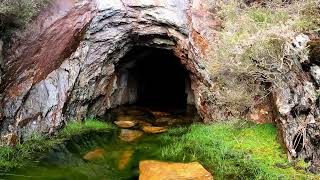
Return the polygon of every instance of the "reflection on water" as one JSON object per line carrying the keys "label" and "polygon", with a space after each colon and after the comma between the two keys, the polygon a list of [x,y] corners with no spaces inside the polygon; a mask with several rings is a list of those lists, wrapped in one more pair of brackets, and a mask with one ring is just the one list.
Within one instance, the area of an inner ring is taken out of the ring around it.
{"label": "reflection on water", "polygon": [[191,108],[186,112],[171,112],[153,111],[145,108],[129,107],[121,107],[111,110],[106,116],[106,120],[111,121],[115,121],[123,118],[126,120],[133,120],[138,123],[129,129],[120,129],[112,131],[98,132],[92,132],[74,137],[45,153],[37,154],[35,159],[31,161],[28,166],[11,172],[6,176],[0,178],[5,179],[46,179],[50,180],[59,179],[104,179],[108,180],[127,179],[138,179],[139,173],[139,162],[142,160],[161,160],[161,147],[168,145],[170,142],[162,139],[156,134],[143,133],[138,139],[130,142],[121,140],[120,136],[123,131],[133,131],[142,132],[143,127],[150,126],[165,127],[189,124],[200,119],[196,115],[195,111]]}

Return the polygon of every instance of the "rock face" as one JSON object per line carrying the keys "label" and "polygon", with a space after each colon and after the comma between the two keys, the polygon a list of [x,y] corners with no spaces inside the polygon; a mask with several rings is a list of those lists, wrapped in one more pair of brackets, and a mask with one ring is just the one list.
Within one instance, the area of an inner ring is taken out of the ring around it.
{"label": "rock face", "polygon": [[190,163],[173,163],[163,162],[157,161],[148,160],[144,161],[141,161],[139,165],[140,173],[139,180],[184,180],[188,179],[193,180],[213,180],[213,176],[200,164],[196,162]]}
{"label": "rock face", "polygon": [[[295,64],[289,72],[283,77],[283,81],[280,87],[276,89],[273,95],[275,99],[275,103],[277,107],[278,117],[276,121],[282,133],[285,144],[288,150],[288,157],[293,158],[302,157],[306,160],[319,165],[320,155],[320,123],[319,119],[320,115],[319,108],[319,98],[316,89],[319,88],[318,79],[318,68],[319,63],[313,60],[317,58],[312,56],[310,57],[291,57]],[[298,52],[306,48],[306,47],[310,41],[309,37],[305,35],[299,35],[293,42],[292,49]]]}
{"label": "rock face", "polygon": [[2,104],[4,111],[4,115],[1,125],[1,134],[13,132],[26,137],[34,131],[46,133],[51,133],[60,128],[66,120],[73,119],[79,120],[92,115],[96,116],[103,115],[110,108],[123,104],[131,103],[136,100],[136,94],[133,87],[128,84],[128,76],[125,72],[120,75],[116,68],[122,57],[138,46],[170,50],[180,59],[180,63],[188,70],[191,86],[188,91],[190,102],[194,103],[203,119],[208,122],[212,119],[213,114],[210,110],[210,101],[208,94],[211,82],[206,69],[205,49],[208,45],[208,38],[214,34],[216,24],[214,19],[207,17],[208,7],[201,5],[203,2],[183,0],[147,1],[116,0],[108,1],[100,0],[92,1],[88,0],[76,1],[70,0],[66,1],[56,0],[35,20],[30,29],[23,33],[12,42],[12,48],[7,53],[4,78],[6,81],[2,83],[1,89],[4,96]]}
{"label": "rock face", "polygon": [[[132,51],[135,47],[164,49],[173,52],[181,64],[188,72],[188,82],[189,86],[186,90],[188,103],[195,105],[204,122],[214,121],[218,119],[217,114],[224,114],[223,109],[215,109],[214,83],[209,76],[208,47],[218,39],[217,31],[221,28],[221,21],[217,18],[214,6],[211,0],[80,0],[54,0],[49,7],[39,15],[25,32],[21,32],[12,40],[10,49],[6,50],[5,62],[3,67],[4,73],[1,83],[0,94],[1,103],[0,112],[0,128],[1,138],[11,134],[17,135],[18,139],[26,137],[35,131],[45,133],[52,133],[64,125],[65,121],[73,119],[81,120],[89,116],[103,116],[107,110],[118,105],[134,103],[137,99],[136,84],[131,83],[128,72],[126,68],[119,70],[118,66],[126,55]],[[301,156],[313,161],[320,160],[319,99],[315,91],[319,86],[319,43],[316,41],[311,44],[313,49],[309,60],[292,57],[296,62],[297,67],[284,78],[281,88],[276,89],[273,95],[278,124],[291,157]],[[295,49],[304,48],[308,38],[300,36],[294,44]],[[256,119],[264,121],[265,111],[260,110],[251,115]],[[134,58],[125,65],[135,63]],[[3,138],[1,144],[7,144]]]}

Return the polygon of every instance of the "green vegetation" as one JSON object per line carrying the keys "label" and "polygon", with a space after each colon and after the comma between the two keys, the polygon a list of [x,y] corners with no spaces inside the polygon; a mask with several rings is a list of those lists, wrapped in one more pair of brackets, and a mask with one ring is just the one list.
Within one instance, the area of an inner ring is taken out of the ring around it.
{"label": "green vegetation", "polygon": [[236,0],[229,1],[219,1],[214,5],[217,6],[218,16],[223,21],[222,28],[218,33],[220,39],[210,46],[210,59],[211,73],[215,80],[217,86],[215,90],[216,100],[216,105],[222,108],[228,107],[230,112],[245,112],[259,102],[257,97],[264,97],[275,88],[281,87],[284,77],[294,66],[293,57],[297,57],[303,59],[308,56],[308,50],[295,50],[291,44],[293,39],[300,33],[319,34],[320,26],[320,1],[316,0],[294,1],[284,1],[278,0],[268,1],[264,1],[260,3],[248,5]]}
{"label": "green vegetation", "polygon": [[72,122],[68,123],[64,129],[53,136],[49,137],[38,133],[34,133],[31,137],[22,144],[18,144],[15,148],[9,147],[4,147],[0,148],[0,170],[7,170],[18,167],[24,166],[32,157],[35,153],[40,152],[44,152],[50,149],[66,140],[71,138],[73,136],[82,134],[87,132],[94,131],[110,130],[114,128],[114,126],[110,124],[93,119],[89,119],[82,123],[76,122]]}
{"label": "green vegetation", "polygon": [[168,134],[163,134],[161,138],[164,141],[170,142],[170,144],[165,146],[161,149],[162,159],[170,161],[200,161],[209,171],[213,173],[216,179],[301,179],[314,178],[314,175],[305,173],[303,170],[295,170],[305,168],[307,164],[300,160],[299,163],[288,163],[285,151],[276,140],[276,129],[272,124],[256,125],[246,122],[225,123],[216,123],[208,126],[199,124],[192,125],[184,135],[174,136],[174,134],[181,134],[186,128],[171,129]]}
{"label": "green vegetation", "polygon": [[[257,125],[246,121],[234,121],[215,123],[210,125],[194,124],[188,127],[182,127],[172,128],[166,133],[158,135],[149,135],[145,134],[141,140],[131,143],[121,141],[118,137],[118,132],[112,125],[94,120],[89,120],[83,124],[73,122],[69,124],[53,138],[44,138],[38,135],[34,135],[33,138],[20,145],[15,149],[7,147],[0,150],[0,167],[9,169],[23,166],[20,171],[12,171],[17,175],[21,174],[32,177],[42,175],[43,177],[68,178],[87,179],[87,177],[101,179],[107,178],[122,179],[127,179],[138,176],[138,165],[141,160],[148,159],[177,162],[185,162],[198,161],[208,170],[214,175],[215,179],[316,179],[315,175],[309,174],[304,171],[308,164],[301,161],[289,163],[286,156],[286,151],[276,140],[276,128],[270,124]],[[32,159],[37,152],[43,155],[50,152],[48,165],[33,163],[30,167],[27,163],[37,159]],[[87,153],[99,149],[105,154],[102,158],[92,161],[83,161],[82,157]],[[118,169],[119,164],[127,152],[133,153],[126,166],[122,171]],[[62,149],[55,151],[47,151],[54,147]],[[68,144],[63,144],[67,138],[71,140]],[[58,166],[51,166],[50,163],[57,164],[61,164]],[[102,130],[109,130],[105,132]]]}

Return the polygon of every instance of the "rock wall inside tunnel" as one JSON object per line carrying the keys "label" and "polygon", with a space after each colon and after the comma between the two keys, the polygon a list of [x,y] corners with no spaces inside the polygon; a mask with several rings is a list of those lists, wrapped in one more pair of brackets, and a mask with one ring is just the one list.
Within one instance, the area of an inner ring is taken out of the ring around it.
{"label": "rock wall inside tunnel", "polygon": [[[1,144],[7,144],[9,138],[15,136],[23,139],[34,132],[53,133],[62,127],[66,121],[75,120],[82,120],[90,116],[101,116],[109,109],[122,104],[130,104],[139,102],[139,93],[145,93],[139,87],[145,87],[142,77],[151,72],[155,69],[170,78],[172,74],[164,68],[151,67],[152,63],[140,61],[138,56],[146,56],[147,52],[158,51],[171,53],[170,57],[178,63],[182,77],[174,77],[181,85],[172,83],[168,84],[177,87],[179,95],[184,96],[182,105],[187,103],[195,105],[204,122],[208,122],[220,120],[221,116],[231,114],[215,106],[215,91],[216,85],[210,76],[209,70],[210,65],[208,48],[219,38],[218,32],[222,25],[210,0],[137,0],[84,0],[80,1],[68,0],[55,0],[47,9],[38,16],[25,32],[17,32],[18,36],[13,38],[10,48],[6,50],[3,68],[4,72],[1,83],[2,109],[0,125]],[[284,86],[273,93],[276,120],[282,133],[285,144],[291,157],[297,157],[297,153],[302,156],[316,161],[320,159],[319,150],[319,102],[315,94],[315,84],[310,77],[310,72],[299,70],[289,74]],[[294,139],[301,139],[299,134],[309,134],[304,136],[303,147],[297,152],[291,152],[300,141]],[[139,68],[150,67],[145,73],[133,75],[128,70]],[[158,59],[151,56],[148,60],[152,61]],[[156,93],[160,94],[168,89],[164,89]],[[312,71],[316,78],[318,72]],[[298,115],[293,114],[298,111]]]}

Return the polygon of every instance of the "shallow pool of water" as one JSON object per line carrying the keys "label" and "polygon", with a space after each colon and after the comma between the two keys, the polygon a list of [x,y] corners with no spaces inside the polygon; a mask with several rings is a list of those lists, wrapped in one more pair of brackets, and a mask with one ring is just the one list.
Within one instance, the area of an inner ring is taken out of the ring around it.
{"label": "shallow pool of water", "polygon": [[[161,160],[161,147],[168,145],[173,142],[162,138],[157,134],[149,134],[145,133],[142,137],[135,141],[131,142],[126,142],[120,139],[119,136],[121,129],[101,132],[91,132],[73,137],[72,139],[68,140],[45,153],[35,154],[35,158],[29,162],[27,166],[13,171],[0,178],[5,179],[46,179],[50,180],[59,179],[104,179],[108,180],[127,179],[138,179],[139,173],[139,162],[142,160]],[[176,124],[165,121],[159,121],[162,117],[154,117],[150,119],[150,115],[139,113],[136,108],[114,109],[111,117],[116,119],[120,116],[126,115],[135,118],[141,118],[154,124],[179,125],[183,124],[185,125],[191,123],[186,121],[178,121],[175,119],[188,119],[194,121],[193,117],[188,114],[180,114],[164,113],[167,119],[174,119]],[[181,134],[170,134],[170,136],[181,136],[182,132],[178,132]]]}

